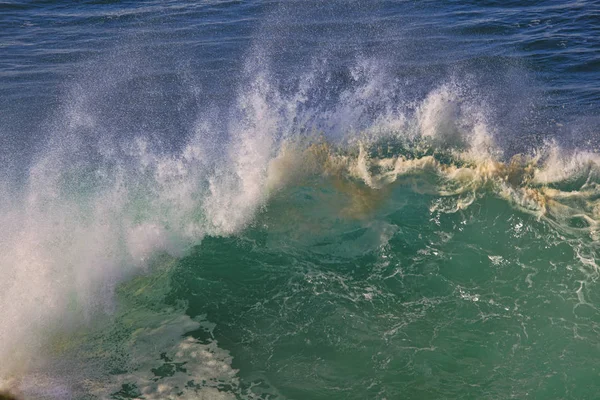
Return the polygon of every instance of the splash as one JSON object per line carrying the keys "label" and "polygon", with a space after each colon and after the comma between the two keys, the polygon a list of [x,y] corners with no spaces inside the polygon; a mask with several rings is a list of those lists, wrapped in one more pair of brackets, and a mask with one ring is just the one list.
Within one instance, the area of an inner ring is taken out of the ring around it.
{"label": "splash", "polygon": [[[566,230],[584,230],[597,241],[600,218],[600,159],[596,153],[568,152],[553,144],[529,154],[516,155],[506,161],[488,117],[488,106],[471,87],[453,81],[439,85],[421,99],[398,100],[398,88],[390,84],[387,72],[375,60],[360,60],[348,70],[346,86],[323,95],[324,83],[331,79],[332,72],[316,68],[297,80],[294,91],[283,91],[261,64],[247,70],[248,82],[241,87],[223,132],[220,124],[203,115],[185,144],[172,153],[156,147],[142,134],[124,139],[115,133],[105,131],[104,122],[93,114],[97,96],[75,88],[52,128],[51,141],[30,169],[26,184],[20,190],[6,189],[0,205],[0,265],[4,274],[0,287],[0,302],[3,312],[0,323],[0,379],[12,388],[15,382],[26,382],[29,371],[38,371],[49,356],[48,338],[58,332],[76,332],[101,315],[116,313],[115,291],[124,282],[148,271],[149,264],[160,253],[180,257],[207,236],[235,235],[252,223],[256,215],[267,208],[273,197],[318,179],[348,200],[336,209],[342,219],[367,218],[397,187],[450,200],[432,204],[432,209],[451,213],[468,207],[477,198],[491,194],[505,199],[518,208],[547,219]],[[235,379],[229,356],[214,346],[187,339],[179,343],[162,343],[175,364],[191,358],[204,380]],[[165,398],[180,390],[187,375],[177,375],[171,388],[154,386],[146,376],[139,389],[148,398]],[[191,329],[196,322],[173,320],[143,333],[149,338],[181,336],[183,331],[165,332],[178,325]],[[149,362],[140,362],[145,370],[154,368]],[[204,370],[211,363],[220,373]]]}

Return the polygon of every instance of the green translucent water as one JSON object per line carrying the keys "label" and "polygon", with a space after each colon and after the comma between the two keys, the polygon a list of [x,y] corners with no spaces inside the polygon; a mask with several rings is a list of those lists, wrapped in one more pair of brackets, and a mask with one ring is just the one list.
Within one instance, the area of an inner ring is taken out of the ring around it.
{"label": "green translucent water", "polygon": [[[431,205],[444,199],[415,193],[400,185],[368,215],[355,219],[336,216],[329,208],[343,205],[343,197],[336,197],[334,189],[322,187],[297,188],[275,197],[251,227],[235,237],[208,237],[190,254],[172,262],[164,305],[153,303],[154,308],[173,306],[192,317],[200,316],[216,325],[209,336],[203,329],[187,334],[202,340],[215,340],[233,356],[232,367],[238,370],[239,384],[234,390],[224,383],[220,390],[240,398],[345,399],[535,398],[594,398],[598,387],[597,359],[600,354],[598,300],[594,259],[598,245],[587,237],[564,233],[544,219],[518,212],[505,201],[486,193],[467,209],[449,214],[431,210]],[[162,368],[155,371],[158,380],[167,379],[175,367],[166,360]],[[152,297],[152,277],[140,279],[150,285],[145,292]],[[148,306],[148,299],[139,303],[136,313]]]}

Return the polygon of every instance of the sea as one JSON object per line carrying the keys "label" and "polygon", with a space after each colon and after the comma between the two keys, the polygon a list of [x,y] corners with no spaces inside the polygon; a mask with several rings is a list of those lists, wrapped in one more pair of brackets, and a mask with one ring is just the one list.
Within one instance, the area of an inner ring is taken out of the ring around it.
{"label": "sea", "polygon": [[277,400],[600,399],[600,0],[79,0],[0,0],[0,368],[0,398],[64,400],[124,399],[222,399]]}

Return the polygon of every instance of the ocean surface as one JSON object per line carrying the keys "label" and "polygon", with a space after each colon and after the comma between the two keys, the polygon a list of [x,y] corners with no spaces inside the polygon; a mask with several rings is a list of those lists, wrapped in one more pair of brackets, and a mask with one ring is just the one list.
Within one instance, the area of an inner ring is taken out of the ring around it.
{"label": "ocean surface", "polygon": [[167,1],[21,1],[0,1],[0,390],[19,399],[290,399],[597,399],[600,389],[600,1],[336,1]]}

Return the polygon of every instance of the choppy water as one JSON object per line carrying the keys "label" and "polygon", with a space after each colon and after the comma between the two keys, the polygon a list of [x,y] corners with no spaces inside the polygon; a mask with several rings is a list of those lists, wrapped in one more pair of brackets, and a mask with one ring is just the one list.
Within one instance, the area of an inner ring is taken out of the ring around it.
{"label": "choppy water", "polygon": [[13,1],[0,3],[0,388],[26,399],[594,399],[600,391],[600,294],[598,285],[600,249],[600,2],[479,2],[303,1],[107,2]]}

